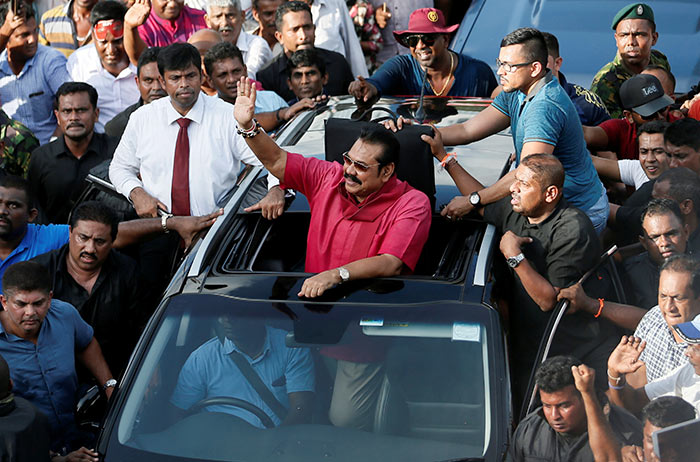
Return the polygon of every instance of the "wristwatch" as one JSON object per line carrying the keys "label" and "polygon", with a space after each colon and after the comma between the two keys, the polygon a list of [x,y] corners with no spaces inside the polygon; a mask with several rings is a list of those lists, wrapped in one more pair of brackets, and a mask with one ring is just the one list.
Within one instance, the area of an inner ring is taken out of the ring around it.
{"label": "wristwatch", "polygon": [[524,253],[519,254],[512,257],[508,257],[506,260],[508,265],[512,268],[516,268],[525,258]]}
{"label": "wristwatch", "polygon": [[345,282],[349,281],[350,277],[350,273],[349,272],[346,268],[342,267],[339,267],[338,270],[341,280],[341,282]]}
{"label": "wristwatch", "polygon": [[107,380],[102,387],[103,390],[105,390],[109,388],[113,388],[116,387],[117,383],[118,383],[117,380],[112,378],[112,379]]}
{"label": "wristwatch", "polygon": [[471,205],[475,207],[479,207],[481,204],[481,198],[478,192],[476,191],[472,192],[469,196],[469,201]]}

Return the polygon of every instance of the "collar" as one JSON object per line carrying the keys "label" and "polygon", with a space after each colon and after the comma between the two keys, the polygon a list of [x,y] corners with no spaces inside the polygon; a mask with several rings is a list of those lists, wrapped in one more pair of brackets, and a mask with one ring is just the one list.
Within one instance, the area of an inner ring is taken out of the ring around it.
{"label": "collar", "polygon": [[[58,138],[54,141],[55,145],[54,145],[57,149],[53,150],[53,153],[56,158],[62,155],[73,156],[67,147],[65,141],[65,135]],[[90,153],[98,153],[100,150],[99,142],[100,135],[93,130],[93,133],[91,139],[84,157]]]}
{"label": "collar", "polygon": [[400,197],[411,189],[408,183],[400,181],[394,174],[381,188],[368,196],[362,203],[358,204],[354,199],[350,197],[344,185],[345,181],[343,176],[335,186],[342,199],[341,205],[343,218],[361,221],[372,222],[394,203]]}
{"label": "collar", "polygon": [[171,31],[177,30],[184,22],[184,18],[187,14],[186,10],[187,6],[183,4],[181,11],[177,18],[173,20],[169,20],[161,18],[156,14],[152,10],[150,16],[148,17],[152,17],[156,24]]}
{"label": "collar", "polygon": [[[115,81],[125,79],[133,79],[137,74],[137,68],[133,64],[129,62],[126,68],[122,69],[117,76],[113,75],[105,69],[100,60],[99,72],[105,77],[110,80]],[[99,54],[98,59],[99,61]]]}
{"label": "collar", "polygon": [[245,52],[249,51],[253,35],[247,33],[242,29],[241,29],[237,40],[236,45],[242,52],[245,51]]}
{"label": "collar", "polygon": [[[15,75],[9,63],[8,54],[7,49],[4,49],[0,55],[0,71],[7,75]],[[29,71],[29,70],[33,65],[37,55],[39,54],[43,45],[39,44],[38,43],[37,50],[31,58],[26,61],[21,71],[16,77],[20,78]]]}
{"label": "collar", "polygon": [[184,117],[198,124],[202,124],[205,103],[203,99],[209,97],[205,95],[200,91],[200,92],[195,103],[185,116],[183,116],[175,110],[169,96],[168,99],[169,104],[166,105],[166,119],[168,126],[174,123],[179,119]]}
{"label": "collar", "polygon": [[270,335],[268,331],[268,327],[266,325],[265,330],[265,340],[261,354],[257,358],[253,359],[244,352],[239,349],[235,344],[235,343],[228,338],[224,338],[224,342],[221,348],[223,354],[227,356],[231,353],[235,351],[240,353],[248,359],[251,364],[254,364],[263,360],[267,354],[271,350],[270,339]]}
{"label": "collar", "polygon": [[533,99],[536,95],[543,87],[554,79],[552,72],[548,69],[545,75],[534,85],[530,91],[525,97],[523,104]]}

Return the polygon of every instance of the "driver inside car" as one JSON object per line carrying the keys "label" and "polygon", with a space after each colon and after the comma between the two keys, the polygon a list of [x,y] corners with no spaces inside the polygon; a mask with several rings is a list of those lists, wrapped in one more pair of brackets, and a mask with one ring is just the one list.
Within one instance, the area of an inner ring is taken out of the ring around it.
{"label": "driver inside car", "polygon": [[[174,406],[183,411],[195,411],[200,408],[210,412],[220,412],[234,415],[259,428],[266,428],[264,416],[269,417],[275,426],[310,422],[315,383],[313,360],[308,348],[290,348],[285,345],[286,331],[268,326],[261,320],[222,315],[217,318],[215,329],[217,335],[203,344],[191,353],[180,372],[176,386],[170,401]],[[262,418],[256,414],[263,413]]]}

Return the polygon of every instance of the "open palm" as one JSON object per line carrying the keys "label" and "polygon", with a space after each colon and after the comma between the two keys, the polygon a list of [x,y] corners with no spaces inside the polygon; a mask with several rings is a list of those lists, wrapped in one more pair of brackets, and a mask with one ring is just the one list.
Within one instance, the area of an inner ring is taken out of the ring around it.
{"label": "open palm", "polygon": [[611,371],[616,371],[622,374],[635,373],[644,363],[638,359],[646,346],[646,342],[637,337],[631,336],[623,336],[620,342],[610,356],[608,362],[608,366]]}
{"label": "open palm", "polygon": [[255,109],[256,93],[255,86],[249,78],[244,76],[241,79],[238,84],[237,96],[234,107],[234,116],[240,128],[245,129],[250,128],[252,120],[254,116]]}

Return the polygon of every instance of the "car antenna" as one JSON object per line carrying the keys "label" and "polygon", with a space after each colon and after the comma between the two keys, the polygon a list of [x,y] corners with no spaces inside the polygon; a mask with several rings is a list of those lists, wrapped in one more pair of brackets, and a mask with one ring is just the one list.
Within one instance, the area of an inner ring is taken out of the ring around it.
{"label": "car antenna", "polygon": [[423,75],[421,90],[421,94],[419,100],[419,105],[414,116],[414,117],[421,125],[426,118],[426,113],[424,109],[424,103],[425,89],[427,77],[427,66]]}

